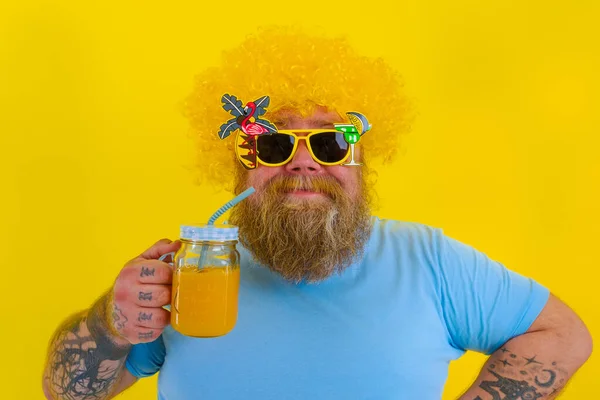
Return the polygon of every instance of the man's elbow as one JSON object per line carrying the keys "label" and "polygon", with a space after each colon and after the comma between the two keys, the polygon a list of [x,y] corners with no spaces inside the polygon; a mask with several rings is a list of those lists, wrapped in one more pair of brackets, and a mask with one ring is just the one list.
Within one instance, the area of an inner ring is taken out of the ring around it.
{"label": "man's elbow", "polygon": [[592,353],[593,345],[592,337],[587,327],[579,315],[557,297],[552,294],[543,310],[527,332],[544,332],[550,340],[549,345],[560,349],[561,353],[575,366],[580,366],[585,363]]}
{"label": "man's elbow", "polygon": [[564,348],[566,354],[572,361],[576,365],[581,366],[588,360],[592,353],[593,349],[593,339],[591,333],[584,323],[579,317],[575,316],[576,317],[558,327],[555,330],[557,337]]}
{"label": "man's elbow", "polygon": [[581,326],[577,328],[577,332],[575,334],[576,354],[580,359],[581,364],[585,363],[591,355],[593,350],[593,339],[589,330],[582,321]]}

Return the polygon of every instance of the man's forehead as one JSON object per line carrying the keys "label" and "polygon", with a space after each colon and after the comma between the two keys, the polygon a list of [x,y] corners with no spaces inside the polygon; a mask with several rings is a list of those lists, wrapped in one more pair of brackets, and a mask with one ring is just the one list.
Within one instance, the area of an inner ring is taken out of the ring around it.
{"label": "man's forehead", "polygon": [[342,122],[341,116],[334,110],[330,110],[322,106],[317,106],[311,114],[307,115],[303,115],[299,110],[291,108],[287,108],[276,111],[269,114],[268,119],[278,127],[297,128],[306,128],[310,127],[319,128],[333,128],[333,124],[336,123]]}

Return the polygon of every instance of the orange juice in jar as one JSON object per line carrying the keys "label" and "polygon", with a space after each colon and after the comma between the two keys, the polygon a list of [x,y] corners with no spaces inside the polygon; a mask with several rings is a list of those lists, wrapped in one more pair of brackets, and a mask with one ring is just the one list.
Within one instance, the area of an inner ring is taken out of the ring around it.
{"label": "orange juice in jar", "polygon": [[181,247],[174,257],[174,271],[172,289],[171,316],[171,324],[173,328],[184,335],[196,337],[215,337],[224,335],[233,329],[237,321],[238,305],[238,295],[240,279],[239,254],[236,249],[238,230],[234,225],[187,225],[181,227]]}

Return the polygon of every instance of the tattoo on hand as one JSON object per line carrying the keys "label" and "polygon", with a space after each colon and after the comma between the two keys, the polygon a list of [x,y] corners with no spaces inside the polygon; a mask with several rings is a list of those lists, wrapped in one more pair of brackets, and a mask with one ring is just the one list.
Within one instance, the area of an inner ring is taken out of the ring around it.
{"label": "tattoo on hand", "polygon": [[155,270],[155,268],[150,268],[142,266],[140,277],[153,276],[154,276]]}
{"label": "tattoo on hand", "polygon": [[153,332],[151,331],[147,332],[141,332],[138,334],[138,338],[141,339],[148,339],[152,338],[153,334]]}
{"label": "tattoo on hand", "polygon": [[143,292],[139,292],[138,299],[141,300],[152,300],[152,292],[145,293]]}
{"label": "tattoo on hand", "polygon": [[126,316],[123,313],[118,307],[116,304],[113,304],[112,320],[114,325],[117,330],[122,331],[125,327],[126,323],[128,320]]}
{"label": "tattoo on hand", "polygon": [[146,321],[150,321],[152,318],[152,313],[149,313],[139,312],[138,319],[139,322]]}
{"label": "tattoo on hand", "polygon": [[[556,367],[556,362],[552,362],[552,365],[546,365],[541,361],[536,359],[536,355],[529,357],[519,357],[504,347],[500,349],[502,354],[492,362],[487,370],[496,380],[484,380],[478,386],[491,395],[490,400],[535,400],[545,396],[552,396],[558,392],[565,383],[565,379],[557,380],[558,372],[566,376],[566,372]],[[484,400],[479,395],[472,400]],[[510,356],[511,363],[507,362]],[[509,353],[508,358],[504,353]]]}

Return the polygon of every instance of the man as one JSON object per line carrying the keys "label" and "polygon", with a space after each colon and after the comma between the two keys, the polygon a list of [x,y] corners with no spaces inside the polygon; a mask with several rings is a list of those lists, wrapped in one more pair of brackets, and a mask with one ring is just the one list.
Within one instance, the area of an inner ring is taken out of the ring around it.
{"label": "man", "polygon": [[[440,399],[450,362],[470,349],[491,355],[477,379],[460,399],[553,399],[591,354],[591,338],[584,324],[569,308],[538,283],[512,272],[475,249],[443,235],[442,230],[418,224],[372,218],[369,209],[371,191],[367,166],[348,166],[349,150],[335,132],[345,113],[354,109],[366,115],[373,126],[356,145],[354,158],[365,163],[365,157],[391,159],[399,138],[408,128],[407,108],[397,78],[383,62],[355,55],[343,40],[315,38],[275,29],[250,38],[236,51],[225,53],[223,68],[205,71],[185,106],[198,140],[200,175],[210,182],[221,183],[235,175],[236,193],[252,185],[257,191],[234,210],[230,221],[240,227],[241,277],[238,323],[232,332],[220,338],[198,339],[183,336],[168,326],[169,313],[160,307],[170,302],[171,267],[158,258],[179,248],[179,243],[163,239],[124,266],[111,289],[90,308],[64,322],[52,339],[43,382],[47,399],[107,399],[125,390],[140,378],[159,372],[159,399]],[[263,125],[277,128],[261,136],[241,135],[245,148],[237,140],[217,138],[216,132],[227,117],[216,100],[231,87],[250,100],[267,92],[274,103],[272,109],[252,116],[240,108],[237,116],[256,122],[258,117],[268,119]],[[152,293],[151,302],[138,300],[139,292]],[[316,141],[302,138],[323,133]],[[239,164],[233,155],[237,145]]]}

